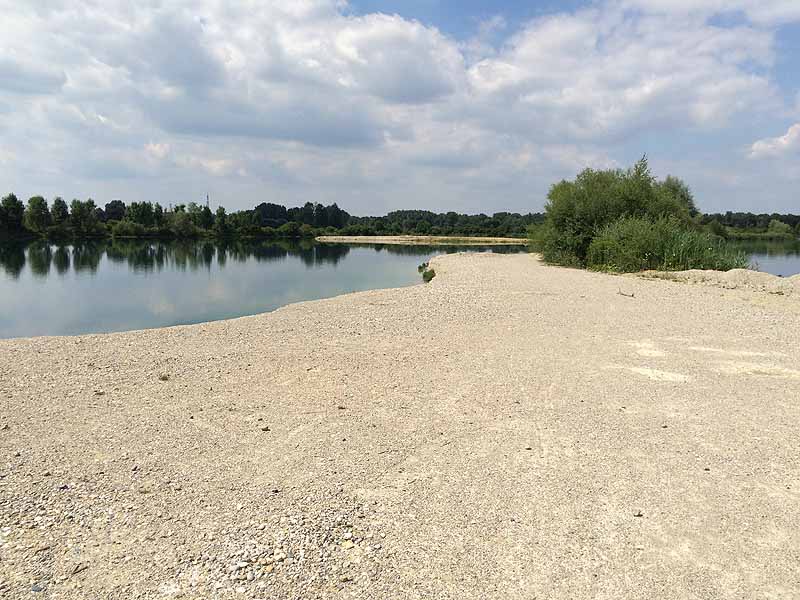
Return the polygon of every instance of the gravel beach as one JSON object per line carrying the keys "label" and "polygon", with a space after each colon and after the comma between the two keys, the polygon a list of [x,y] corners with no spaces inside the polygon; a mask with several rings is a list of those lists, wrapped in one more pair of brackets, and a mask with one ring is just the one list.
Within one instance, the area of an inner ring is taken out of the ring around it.
{"label": "gravel beach", "polygon": [[269,314],[198,325],[106,335],[0,341],[0,598],[114,599],[161,598],[313,599],[318,598],[442,599],[799,598],[800,580],[800,281],[735,274],[724,278],[691,274],[677,280],[616,276],[545,266],[534,255],[456,254],[432,260],[436,275],[431,284],[367,292],[287,306]]}

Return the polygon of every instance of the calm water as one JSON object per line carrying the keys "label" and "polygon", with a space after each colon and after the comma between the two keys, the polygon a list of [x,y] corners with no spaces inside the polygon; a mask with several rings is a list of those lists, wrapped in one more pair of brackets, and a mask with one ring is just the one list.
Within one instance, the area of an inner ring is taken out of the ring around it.
{"label": "calm water", "polygon": [[750,256],[753,267],[761,271],[785,277],[800,274],[800,240],[795,241],[772,241],[750,242],[736,242],[735,245]]}
{"label": "calm water", "polygon": [[39,242],[24,246],[0,246],[0,338],[75,334],[140,329],[209,321],[265,312],[293,302],[324,298],[354,291],[411,285],[422,281],[416,267],[438,253],[471,250],[518,252],[524,248],[453,248],[449,247],[316,245],[312,243],[233,243],[227,246],[204,242],[179,242],[104,241],[70,246],[57,246]]}
{"label": "calm water", "polygon": [[[235,243],[223,246],[208,242],[178,242],[104,241],[70,246],[57,246],[39,242],[24,246],[0,246],[0,338],[45,335],[59,335],[130,330],[209,321],[265,312],[296,301],[325,298],[353,291],[410,285],[420,282],[417,266],[436,254],[459,251],[525,252],[523,247],[472,248],[454,247],[318,245],[310,243]],[[800,242],[739,243],[760,270],[783,276],[800,273]]]}

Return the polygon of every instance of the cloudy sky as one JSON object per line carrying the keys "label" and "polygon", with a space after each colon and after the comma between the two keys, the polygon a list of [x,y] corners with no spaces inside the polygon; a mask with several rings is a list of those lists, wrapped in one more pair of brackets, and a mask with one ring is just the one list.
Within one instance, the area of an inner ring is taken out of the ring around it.
{"label": "cloudy sky", "polygon": [[335,201],[354,214],[381,214],[398,207],[483,212],[540,210],[551,183],[587,167],[627,166],[646,152],[657,175],[678,174],[691,185],[703,210],[800,211],[800,0],[348,0],[0,0],[0,193],[91,198],[102,204],[112,199],[160,201],[163,205],[205,198],[237,210],[265,200],[287,204]]}

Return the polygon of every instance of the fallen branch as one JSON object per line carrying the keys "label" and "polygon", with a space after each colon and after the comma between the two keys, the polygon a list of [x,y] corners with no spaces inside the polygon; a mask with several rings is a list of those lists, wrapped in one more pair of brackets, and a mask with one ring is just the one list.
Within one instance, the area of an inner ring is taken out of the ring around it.
{"label": "fallen branch", "polygon": [[630,298],[635,298],[635,294],[634,293],[628,294],[621,291],[623,290],[619,289],[618,292],[619,295]]}

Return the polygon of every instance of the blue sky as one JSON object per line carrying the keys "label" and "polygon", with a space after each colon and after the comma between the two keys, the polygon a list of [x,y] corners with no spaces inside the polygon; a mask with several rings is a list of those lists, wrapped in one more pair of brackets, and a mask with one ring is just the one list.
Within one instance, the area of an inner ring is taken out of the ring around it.
{"label": "blue sky", "polygon": [[372,0],[360,0],[349,3],[354,14],[367,14],[375,12],[398,14],[409,19],[416,19],[428,25],[433,26],[459,39],[465,39],[475,34],[482,23],[498,15],[505,18],[512,29],[537,17],[559,11],[573,10],[584,6],[588,3],[571,0],[557,1],[532,1],[524,2],[472,0],[463,0],[459,2],[440,0],[402,0],[394,1]]}
{"label": "blue sky", "polygon": [[481,212],[542,210],[550,184],[586,168],[625,167],[646,153],[657,176],[678,175],[690,184],[703,210],[800,211],[800,9],[797,0],[625,0],[513,2],[422,0],[273,0],[269,2],[203,0],[125,1],[52,0],[47,3],[0,1],[0,192],[94,198],[97,202],[151,200],[167,204],[206,198],[236,210],[264,201],[298,204],[308,201],[335,202],[356,214],[381,214],[398,207]]}

